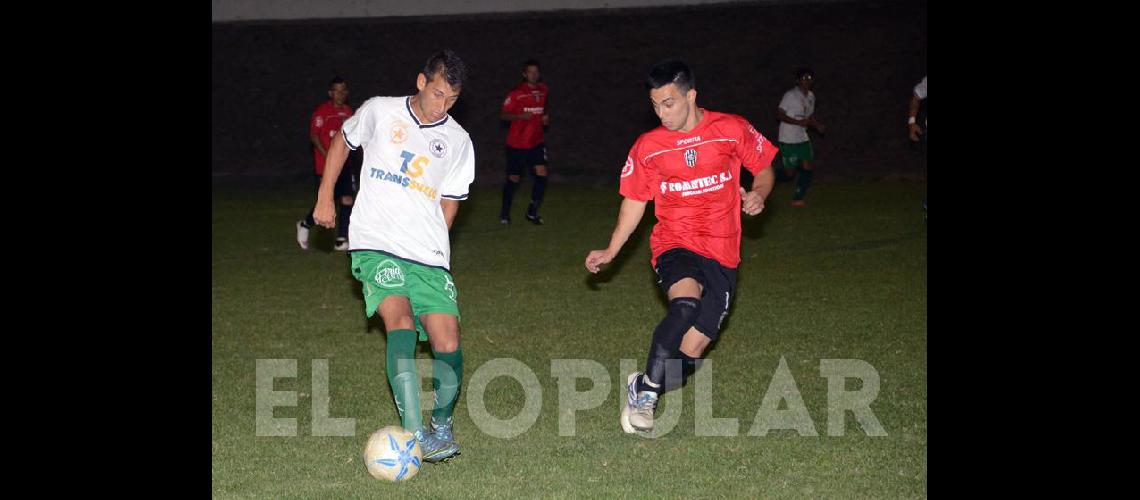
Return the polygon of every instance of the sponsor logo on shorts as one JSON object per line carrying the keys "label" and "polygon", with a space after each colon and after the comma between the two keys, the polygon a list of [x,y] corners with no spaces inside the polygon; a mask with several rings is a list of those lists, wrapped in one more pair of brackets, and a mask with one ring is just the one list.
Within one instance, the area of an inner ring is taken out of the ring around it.
{"label": "sponsor logo on shorts", "polygon": [[405,282],[404,273],[397,263],[390,259],[386,259],[379,264],[377,271],[374,277],[374,281],[380,286],[387,288],[394,288],[404,286]]}
{"label": "sponsor logo on shorts", "polygon": [[456,302],[457,290],[450,276],[444,276],[445,282],[444,291],[452,301],[452,302]]}

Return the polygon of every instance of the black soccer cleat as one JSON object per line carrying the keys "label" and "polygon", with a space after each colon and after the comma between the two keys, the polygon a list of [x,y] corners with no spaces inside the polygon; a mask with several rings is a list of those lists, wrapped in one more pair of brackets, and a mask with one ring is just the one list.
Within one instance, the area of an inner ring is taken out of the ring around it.
{"label": "black soccer cleat", "polygon": [[543,219],[538,215],[533,215],[527,214],[526,219],[530,222],[536,225],[543,225],[544,223]]}

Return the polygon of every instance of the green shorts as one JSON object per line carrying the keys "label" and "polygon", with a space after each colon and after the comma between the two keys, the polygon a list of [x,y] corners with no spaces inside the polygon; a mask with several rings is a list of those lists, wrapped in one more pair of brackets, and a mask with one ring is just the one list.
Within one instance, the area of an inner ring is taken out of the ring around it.
{"label": "green shorts", "polygon": [[787,169],[794,168],[798,168],[805,160],[809,162],[814,161],[814,156],[811,141],[799,143],[778,143],[779,153],[782,158],[783,168]]}
{"label": "green shorts", "polygon": [[362,282],[365,302],[365,312],[368,318],[375,315],[381,302],[387,297],[394,295],[407,297],[410,301],[416,328],[420,341],[426,341],[428,337],[419,317],[424,314],[440,313],[452,315],[459,319],[460,315],[457,302],[458,292],[449,272],[440,268],[426,266],[396,257],[373,251],[352,251],[351,256],[351,268],[353,276]]}

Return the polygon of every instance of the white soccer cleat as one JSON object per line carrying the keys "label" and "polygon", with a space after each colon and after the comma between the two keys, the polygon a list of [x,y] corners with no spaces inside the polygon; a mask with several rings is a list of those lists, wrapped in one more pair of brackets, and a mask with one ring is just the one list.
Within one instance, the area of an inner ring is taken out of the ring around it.
{"label": "white soccer cleat", "polygon": [[302,250],[307,250],[309,247],[309,234],[310,230],[303,225],[303,221],[298,221],[296,224],[297,237],[297,241]]}
{"label": "white soccer cleat", "polygon": [[623,406],[620,418],[621,427],[625,433],[647,432],[652,431],[654,424],[654,411],[659,397],[655,392],[646,391],[636,392],[637,379],[642,375],[639,371],[629,374],[627,381],[627,404]]}

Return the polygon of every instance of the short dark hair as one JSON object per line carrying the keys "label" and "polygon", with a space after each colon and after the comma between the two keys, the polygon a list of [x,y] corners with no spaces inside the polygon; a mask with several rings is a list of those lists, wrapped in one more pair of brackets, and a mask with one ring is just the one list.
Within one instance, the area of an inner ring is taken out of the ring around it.
{"label": "short dark hair", "polygon": [[347,84],[347,82],[342,78],[338,76],[334,76],[330,82],[329,86],[330,88],[338,84]]}
{"label": "short dark hair", "polygon": [[669,84],[675,84],[681,92],[686,92],[691,89],[695,89],[695,78],[689,67],[684,63],[678,60],[669,59],[655,64],[650,70],[646,82],[646,86],[647,90],[657,89]]}
{"label": "short dark hair", "polygon": [[814,73],[812,69],[805,67],[801,67],[796,70],[796,80],[802,79],[806,75],[811,75],[814,79]]}
{"label": "short dark hair", "polygon": [[442,72],[445,80],[451,87],[458,87],[462,86],[467,77],[467,70],[462,59],[451,50],[446,49],[432,55],[426,63],[422,72],[426,77],[428,81],[432,80],[436,74]]}
{"label": "short dark hair", "polygon": [[537,68],[540,68],[539,62],[535,59],[529,59],[525,61],[524,60],[522,67],[524,71],[525,71],[527,67],[534,66]]}

